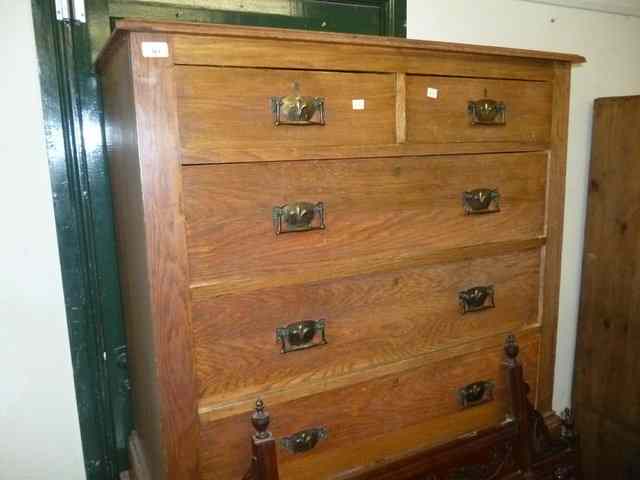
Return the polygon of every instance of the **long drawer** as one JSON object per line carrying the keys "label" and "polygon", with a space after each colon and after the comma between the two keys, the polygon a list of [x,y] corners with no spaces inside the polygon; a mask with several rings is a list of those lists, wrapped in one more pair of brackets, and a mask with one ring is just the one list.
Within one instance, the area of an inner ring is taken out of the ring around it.
{"label": "long drawer", "polygon": [[416,260],[437,256],[444,257],[460,249],[536,239],[544,235],[546,165],[547,153],[519,154],[283,162],[191,166],[183,167],[184,199],[192,287],[206,286],[209,292],[217,294],[332,278],[409,265]]}
{"label": "long drawer", "polygon": [[540,254],[537,250],[492,257],[316,283],[259,290],[245,294],[200,298],[193,302],[192,312],[196,365],[200,394],[208,404],[221,403],[271,390],[299,387],[409,358],[466,341],[516,330],[537,322]]}
{"label": "long drawer", "polygon": [[407,142],[414,143],[504,142],[515,142],[548,145],[550,138],[552,97],[550,82],[458,78],[408,75],[407,80]]}
{"label": "long drawer", "polygon": [[326,72],[291,70],[270,70],[239,68],[193,67],[177,67],[176,77],[181,148],[185,155],[217,163],[237,158],[237,151],[291,148],[301,151],[331,146],[384,145],[396,142],[395,91],[395,76],[390,74]]}
{"label": "long drawer", "polygon": [[[284,403],[267,405],[271,418],[270,431],[279,439],[278,458],[281,479],[328,479],[339,472],[386,459],[411,448],[427,447],[450,440],[455,436],[494,425],[504,419],[508,408],[502,347],[414,368],[400,373]],[[203,480],[236,480],[244,474],[250,461],[250,437],[252,429],[249,419],[250,411],[231,417],[210,421],[205,414],[201,416],[201,471]],[[538,341],[534,339],[522,345],[521,358],[535,397],[537,371]],[[286,438],[295,439],[295,434],[307,430],[311,441],[297,443],[308,446],[318,440],[314,447],[306,452],[292,453],[282,441]]]}

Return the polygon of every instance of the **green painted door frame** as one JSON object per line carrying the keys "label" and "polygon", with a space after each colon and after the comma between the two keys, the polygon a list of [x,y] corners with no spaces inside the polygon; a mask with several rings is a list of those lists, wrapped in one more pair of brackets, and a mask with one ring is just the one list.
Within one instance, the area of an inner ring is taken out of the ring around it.
{"label": "green painted door frame", "polygon": [[128,0],[86,0],[87,24],[56,20],[54,0],[32,0],[40,73],[45,130],[72,358],[87,480],[116,480],[120,472],[128,468],[127,439],[134,423],[131,416],[125,335],[122,317],[109,177],[104,140],[104,129],[99,80],[95,74],[92,63],[97,53],[107,40],[114,20],[123,17],[207,22],[348,32],[406,37],[406,0],[294,0],[296,16],[241,11],[229,11],[179,6],[180,0],[175,0],[176,5]]}

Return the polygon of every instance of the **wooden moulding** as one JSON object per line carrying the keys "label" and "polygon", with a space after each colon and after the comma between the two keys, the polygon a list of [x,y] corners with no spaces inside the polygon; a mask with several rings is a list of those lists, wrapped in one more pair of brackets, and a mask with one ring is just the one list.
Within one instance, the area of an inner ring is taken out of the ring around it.
{"label": "wooden moulding", "polygon": [[[580,470],[577,464],[577,441],[570,412],[564,417],[560,436],[552,436],[545,424],[542,416],[533,407],[527,397],[529,386],[524,380],[523,369],[518,357],[519,348],[514,336],[509,335],[504,345],[505,357],[504,365],[506,378],[511,396],[511,419],[500,425],[431,449],[415,451],[399,458],[388,459],[372,467],[345,473],[336,477],[342,480],[403,480],[452,478],[487,479],[535,479],[539,478],[570,479],[580,479]],[[269,416],[264,410],[263,402],[258,399],[257,410],[251,419],[257,433],[251,438],[253,456],[244,480],[279,480],[275,440],[268,430]]]}
{"label": "wooden moulding", "polygon": [[[394,48],[411,51],[451,52],[465,54],[477,54],[498,57],[507,57],[546,60],[574,63],[581,63],[585,61],[584,57],[577,55],[552,52],[464,44],[445,42],[398,39],[391,37],[382,37],[324,32],[299,31],[286,29],[247,27],[181,22],[153,22],[141,20],[122,20],[117,22],[113,36],[119,36],[131,31],[155,33],[206,36],[215,36],[245,39],[297,41],[308,43],[319,43],[339,45],[351,45]],[[114,42],[110,41],[100,55],[97,63],[102,63],[110,53],[109,46]]]}

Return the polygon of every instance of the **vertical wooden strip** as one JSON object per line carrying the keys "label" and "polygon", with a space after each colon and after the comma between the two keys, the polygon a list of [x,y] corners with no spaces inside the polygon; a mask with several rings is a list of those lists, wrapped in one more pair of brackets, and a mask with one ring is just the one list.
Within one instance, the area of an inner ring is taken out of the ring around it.
{"label": "vertical wooden strip", "polygon": [[540,372],[543,372],[539,384],[537,403],[537,409],[544,414],[551,411],[553,391],[558,316],[561,260],[564,211],[566,161],[568,130],[570,87],[570,63],[555,62],[554,67],[552,123],[551,124],[551,145],[548,172],[547,195],[547,242],[544,250],[543,265],[545,275],[543,287],[543,297],[541,360]]}
{"label": "vertical wooden strip", "polygon": [[[150,307],[154,324],[154,339],[157,361],[156,369],[161,403],[161,423],[166,465],[160,478],[154,476],[154,480],[196,480],[198,476],[199,425],[197,419],[197,398],[192,347],[188,281],[188,268],[184,220],[181,208],[182,184],[180,167],[177,111],[170,38],[162,34],[133,33],[131,42],[135,100],[137,108],[138,145],[143,202],[150,296]],[[163,58],[144,58],[141,50],[142,42],[167,42],[170,56]]]}
{"label": "vertical wooden strip", "polygon": [[396,139],[396,143],[406,143],[406,73],[396,73]]}
{"label": "vertical wooden strip", "polygon": [[123,310],[129,347],[128,354],[128,372],[132,387],[132,409],[137,429],[129,438],[131,468],[138,480],[148,480],[159,476],[164,469],[164,455],[161,441],[160,408],[161,401],[156,376],[156,351],[153,339],[154,321],[150,306],[149,279],[144,228],[145,222],[141,186],[141,175],[138,158],[136,118],[129,41],[128,35],[112,45],[112,55],[102,74],[105,122],[108,154],[117,237],[119,271],[121,276]]}

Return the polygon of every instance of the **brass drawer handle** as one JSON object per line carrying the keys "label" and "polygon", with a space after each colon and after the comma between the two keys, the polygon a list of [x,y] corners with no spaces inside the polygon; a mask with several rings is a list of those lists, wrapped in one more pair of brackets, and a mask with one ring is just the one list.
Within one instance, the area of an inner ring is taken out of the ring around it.
{"label": "brass drawer handle", "polygon": [[314,204],[309,202],[297,202],[295,203],[273,207],[272,215],[273,219],[274,231],[276,235],[284,233],[308,231],[313,230],[322,230],[326,228],[325,221],[325,208],[323,203],[319,202]]}
{"label": "brass drawer handle", "polygon": [[328,438],[328,431],[326,427],[320,426],[322,427],[316,427],[301,431],[290,436],[282,438],[280,441],[281,446],[283,447],[293,454],[297,454],[306,452],[312,449],[317,445],[319,441],[324,440]]}
{"label": "brass drawer handle", "polygon": [[504,102],[500,102],[489,98],[487,98],[487,91],[485,88],[485,98],[478,100],[468,102],[468,111],[472,125],[506,125],[506,106]]}
{"label": "brass drawer handle", "polygon": [[276,328],[276,341],[281,342],[281,353],[287,353],[310,348],[326,344],[328,343],[326,339],[325,331],[326,319],[309,320],[293,323],[283,327]]}
{"label": "brass drawer handle", "polygon": [[274,125],[325,125],[325,100],[323,97],[305,96],[300,95],[299,82],[293,82],[293,94],[285,96],[277,96],[271,97],[271,102],[273,115]]}
{"label": "brass drawer handle", "polygon": [[462,196],[464,212],[466,215],[492,213],[496,213],[500,211],[500,194],[497,190],[486,188],[480,188],[469,191],[465,191]]}
{"label": "brass drawer handle", "polygon": [[495,383],[492,381],[480,381],[468,385],[458,390],[458,399],[462,408],[467,408],[482,404],[493,400],[494,396]]}
{"label": "brass drawer handle", "polygon": [[478,286],[459,292],[459,300],[462,310],[462,314],[479,311],[492,308],[495,308],[495,293],[494,286],[490,285],[488,286]]}

